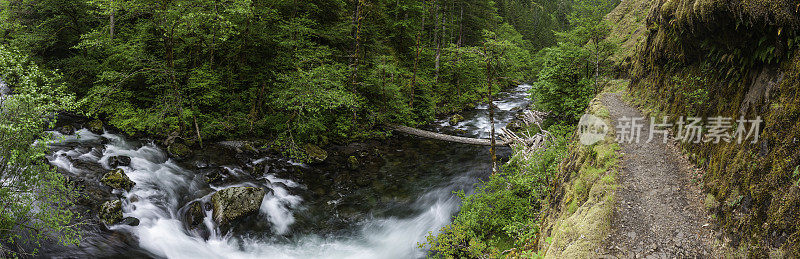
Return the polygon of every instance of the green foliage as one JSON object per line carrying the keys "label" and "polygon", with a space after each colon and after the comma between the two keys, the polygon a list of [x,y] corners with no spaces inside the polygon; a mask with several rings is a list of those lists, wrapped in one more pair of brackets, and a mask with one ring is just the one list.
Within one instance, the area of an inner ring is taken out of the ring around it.
{"label": "green foliage", "polygon": [[[492,1],[412,1],[408,0],[348,1],[329,0],[319,1],[180,0],[176,1],[135,0],[58,0],[36,1],[7,1],[0,15],[5,23],[0,31],[10,43],[30,53],[45,65],[63,72],[71,90],[84,102],[83,110],[106,118],[110,124],[127,132],[162,137],[175,134],[184,139],[267,138],[274,145],[292,149],[305,143],[323,143],[384,135],[376,125],[388,123],[415,124],[427,122],[439,114],[461,110],[486,99],[488,73],[497,84],[496,89],[531,78],[530,45],[542,45],[531,34],[553,34],[546,28],[527,23],[516,26],[505,22]],[[539,31],[525,36],[517,31],[519,26]],[[486,71],[487,58],[494,64],[492,74]],[[562,7],[549,4],[542,10],[554,10]],[[554,20],[555,15],[540,20]],[[482,53],[487,46],[491,54]]]}
{"label": "green foliage", "polygon": [[687,108],[689,115],[696,116],[701,115],[703,110],[709,103],[709,93],[706,87],[708,82],[705,78],[698,76],[672,76],[672,83],[676,85],[676,87],[680,89],[688,106]]}
{"label": "green foliage", "polygon": [[576,122],[585,111],[591,98],[602,88],[599,81],[605,74],[603,70],[607,65],[609,58],[614,52],[618,43],[610,42],[606,40],[611,28],[603,18],[619,1],[599,0],[582,0],[576,2],[571,13],[568,18],[572,27],[568,32],[556,33],[560,37],[558,45],[541,50],[538,56],[541,69],[538,74],[538,78],[531,91],[538,109],[552,112],[557,120],[567,123]]}
{"label": "green foliage", "polygon": [[585,61],[588,57],[588,53],[582,48],[576,45],[568,43],[560,43],[559,46],[543,49],[543,67],[539,72],[537,82],[532,85],[532,98],[535,102],[536,108],[545,111],[551,111],[557,119],[567,122],[576,122],[584,112],[595,93],[590,76],[591,72],[588,65]]}
{"label": "green foliage", "polygon": [[42,71],[23,56],[0,45],[0,76],[14,92],[12,96],[0,96],[0,138],[0,205],[0,257],[5,253],[14,256],[19,254],[36,253],[36,251],[19,251],[16,246],[27,246],[38,247],[43,242],[55,241],[63,245],[78,244],[80,237],[77,227],[72,223],[76,216],[70,209],[77,194],[64,177],[48,164],[44,156],[49,151],[47,144],[55,140],[53,136],[44,132],[45,128],[53,127],[54,121],[46,119],[56,111],[74,109],[74,96],[65,93],[65,87],[60,81],[59,75]]}
{"label": "green foliage", "polygon": [[466,195],[463,191],[457,193],[462,200],[461,210],[452,223],[440,230],[439,234],[429,234],[426,243],[419,245],[430,249],[431,256],[445,258],[484,257],[500,257],[507,249],[531,254],[529,245],[537,236],[540,217],[538,213],[542,207],[541,202],[549,195],[548,182],[557,172],[559,164],[566,154],[566,136],[570,129],[560,126],[550,127],[557,137],[548,148],[526,158],[517,155],[503,167],[503,173],[490,176],[488,180],[481,183],[473,194]]}

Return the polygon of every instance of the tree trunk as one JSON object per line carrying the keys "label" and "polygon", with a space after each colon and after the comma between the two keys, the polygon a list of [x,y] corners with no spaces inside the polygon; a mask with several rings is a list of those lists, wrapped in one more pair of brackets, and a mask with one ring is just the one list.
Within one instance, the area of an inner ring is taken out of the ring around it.
{"label": "tree trunk", "polygon": [[491,132],[491,136],[490,152],[492,163],[492,174],[497,173],[496,141],[495,134],[495,126],[494,119],[495,109],[493,101],[492,90],[492,76],[491,55],[488,50],[485,44],[484,46],[484,52],[486,60],[487,82],[488,93],[489,107],[490,116]]}
{"label": "tree trunk", "polygon": [[352,80],[352,84],[355,85],[357,84],[359,59],[360,36],[361,20],[362,19],[361,14],[361,9],[362,3],[361,5],[362,0],[356,0],[356,8],[354,16],[355,31],[354,34],[354,46],[353,61],[352,65],[353,69]]}
{"label": "tree trunk", "polygon": [[415,56],[412,75],[412,79],[410,85],[410,105],[413,109],[414,99],[414,94],[417,75],[419,61],[421,53],[422,47],[422,37],[425,30],[425,20],[426,14],[425,12],[426,2],[427,1],[423,0],[423,9],[421,23],[421,29],[417,36],[416,45],[417,50]]}
{"label": "tree trunk", "polygon": [[[443,33],[443,30],[436,34],[435,35],[436,46],[435,63],[435,76],[434,81],[437,85],[438,84],[440,68],[440,53],[441,43],[443,39],[444,38],[440,36],[440,33]],[[440,19],[439,21],[440,15],[440,7],[439,5],[435,0],[434,5],[435,3],[436,15],[436,29],[439,29]],[[443,29],[443,25],[442,24],[442,29]]]}
{"label": "tree trunk", "polygon": [[109,17],[109,19],[110,31],[109,29],[110,35],[110,39],[114,39],[115,31],[115,14],[113,9]]}
{"label": "tree trunk", "polygon": [[[421,137],[451,142],[458,143],[474,145],[493,146],[492,141],[487,139],[468,138],[449,135],[427,131],[409,127],[400,125],[387,125],[394,130],[408,134]],[[494,145],[507,145],[509,142],[501,142],[499,143],[495,143]]]}

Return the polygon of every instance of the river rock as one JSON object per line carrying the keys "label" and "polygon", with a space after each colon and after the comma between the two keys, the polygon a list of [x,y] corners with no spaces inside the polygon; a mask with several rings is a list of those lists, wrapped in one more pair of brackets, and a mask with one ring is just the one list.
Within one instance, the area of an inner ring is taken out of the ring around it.
{"label": "river rock", "polygon": [[73,126],[69,125],[66,125],[59,128],[58,131],[60,133],[63,135],[73,135],[75,134],[75,130]]}
{"label": "river rock", "polygon": [[449,125],[454,126],[455,126],[459,123],[464,120],[464,117],[459,114],[454,114],[456,115],[451,116],[449,120]]}
{"label": "river rock", "polygon": [[122,220],[122,205],[120,200],[114,200],[112,201],[108,201],[102,204],[99,214],[99,218],[107,225],[113,225]]}
{"label": "river rock", "polygon": [[192,150],[187,146],[183,144],[179,143],[174,143],[170,145],[169,145],[167,149],[170,155],[177,159],[181,160],[187,158],[192,154]]}
{"label": "river rock", "polygon": [[205,168],[199,169],[199,171],[203,176],[206,182],[210,184],[219,184],[229,177],[229,174],[227,170],[221,167],[209,167]]}
{"label": "river rock", "polygon": [[189,204],[185,212],[183,222],[186,229],[197,232],[201,236],[205,239],[209,238],[210,234],[207,228],[205,228],[203,224],[205,216],[205,207],[201,201],[194,201]]}
{"label": "river rock", "polygon": [[100,119],[95,119],[84,124],[85,127],[91,132],[97,134],[103,134],[104,132],[103,123]]}
{"label": "river rock", "polygon": [[104,174],[101,180],[102,183],[115,189],[123,189],[129,192],[135,184],[134,182],[129,179],[129,178],[122,169],[114,169]]}
{"label": "river rock", "polygon": [[138,218],[132,217],[125,217],[119,221],[119,224],[124,225],[133,226],[137,226],[140,224],[140,220]]}
{"label": "river rock", "polygon": [[220,225],[224,225],[234,220],[255,212],[260,208],[264,196],[266,192],[263,188],[249,187],[232,187],[218,191],[212,195],[211,200],[213,208],[213,219]]}
{"label": "river rock", "polygon": [[131,162],[131,158],[127,156],[113,156],[108,158],[108,165],[113,168],[120,166],[129,166]]}
{"label": "river rock", "polygon": [[328,155],[326,151],[315,145],[311,144],[307,144],[305,147],[306,154],[308,155],[312,163],[313,162],[317,162],[317,163],[325,161],[327,159]]}
{"label": "river rock", "polygon": [[359,163],[358,159],[354,156],[350,156],[348,159],[348,165],[350,169],[354,170],[358,169],[360,164]]}
{"label": "river rock", "polygon": [[204,210],[202,202],[198,201],[193,201],[189,206],[186,212],[185,217],[185,221],[188,225],[192,227],[196,227],[202,225],[204,220],[205,216]]}

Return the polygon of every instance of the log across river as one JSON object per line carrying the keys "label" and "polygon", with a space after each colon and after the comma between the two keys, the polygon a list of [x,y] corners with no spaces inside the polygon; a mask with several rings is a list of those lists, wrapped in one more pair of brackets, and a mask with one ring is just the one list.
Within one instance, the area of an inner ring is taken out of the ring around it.
{"label": "log across river", "polygon": [[[432,132],[405,126],[399,125],[388,125],[392,129],[404,133],[421,137],[434,139],[451,142],[467,144],[475,145],[479,145],[490,146],[492,141],[489,139],[471,138],[455,136]],[[496,145],[501,146],[507,145],[508,142],[496,140]]]}

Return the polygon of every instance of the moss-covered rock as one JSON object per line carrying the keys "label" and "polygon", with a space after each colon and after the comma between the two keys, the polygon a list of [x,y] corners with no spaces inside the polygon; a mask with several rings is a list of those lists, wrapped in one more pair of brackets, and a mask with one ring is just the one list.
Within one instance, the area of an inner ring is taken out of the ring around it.
{"label": "moss-covered rock", "polygon": [[306,144],[305,149],[306,153],[311,161],[312,162],[322,162],[326,160],[328,156],[327,152],[319,147],[315,145],[311,144]]}
{"label": "moss-covered rock", "polygon": [[213,219],[220,225],[225,225],[232,221],[255,212],[260,208],[263,198],[266,193],[266,190],[262,188],[250,187],[232,187],[215,192],[212,196],[211,201],[213,209]]}
{"label": "moss-covered rock", "polygon": [[185,159],[192,155],[192,150],[187,146],[183,144],[179,143],[174,143],[170,145],[169,145],[167,149],[170,155],[175,158],[181,160],[181,159]]}
{"label": "moss-covered rock", "polygon": [[454,126],[458,124],[459,123],[464,120],[464,118],[463,116],[459,114],[454,114],[456,115],[451,116],[449,120],[449,124],[452,126]]}
{"label": "moss-covered rock", "polygon": [[355,170],[359,168],[360,164],[358,160],[355,156],[350,156],[348,159],[348,164],[349,168]]}
{"label": "moss-covered rock", "polygon": [[98,215],[102,222],[108,225],[112,225],[117,223],[121,221],[123,217],[122,210],[122,205],[120,200],[114,200],[112,201],[108,201],[102,204],[100,211]]}
{"label": "moss-covered rock", "polygon": [[85,126],[90,132],[97,134],[103,134],[104,132],[104,128],[103,123],[100,119],[96,119],[85,123],[84,127]]}
{"label": "moss-covered rock", "polygon": [[102,183],[115,189],[123,189],[129,192],[135,184],[134,182],[129,179],[129,178],[122,169],[115,169],[108,172],[102,177],[101,181]]}

